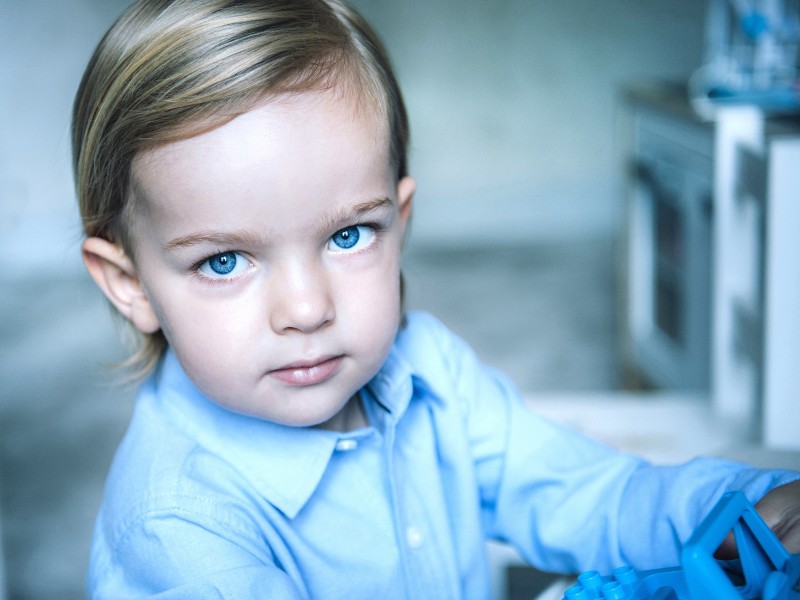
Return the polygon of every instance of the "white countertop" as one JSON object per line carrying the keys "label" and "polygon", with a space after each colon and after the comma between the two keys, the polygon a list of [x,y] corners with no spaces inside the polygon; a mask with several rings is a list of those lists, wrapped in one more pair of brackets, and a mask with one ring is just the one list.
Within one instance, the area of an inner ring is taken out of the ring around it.
{"label": "white countertop", "polygon": [[754,425],[722,420],[715,415],[708,397],[700,394],[665,392],[631,393],[625,392],[594,392],[532,395],[525,399],[526,405],[535,412],[571,427],[621,450],[639,455],[660,464],[671,464],[683,462],[699,455],[721,456],[750,463],[758,467],[800,469],[800,450],[766,448],[758,443]]}

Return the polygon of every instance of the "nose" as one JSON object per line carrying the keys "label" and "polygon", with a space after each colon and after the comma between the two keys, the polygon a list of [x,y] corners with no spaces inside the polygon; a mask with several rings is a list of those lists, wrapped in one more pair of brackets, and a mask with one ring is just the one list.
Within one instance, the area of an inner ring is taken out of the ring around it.
{"label": "nose", "polygon": [[272,308],[270,318],[272,329],[279,334],[294,332],[311,333],[332,322],[335,316],[334,304],[331,296],[330,283],[323,269],[307,264],[297,263],[276,269],[269,291]]}

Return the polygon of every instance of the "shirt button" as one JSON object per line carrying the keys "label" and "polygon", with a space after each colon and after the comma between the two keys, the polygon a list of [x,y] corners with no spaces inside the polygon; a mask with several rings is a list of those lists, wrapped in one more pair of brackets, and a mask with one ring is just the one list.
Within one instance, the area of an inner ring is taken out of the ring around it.
{"label": "shirt button", "polygon": [[357,448],[358,444],[357,440],[351,439],[342,439],[337,441],[336,446],[336,450],[345,452],[353,450]]}
{"label": "shirt button", "polygon": [[412,526],[407,528],[406,533],[407,542],[408,546],[412,549],[417,549],[421,547],[424,542],[424,538],[423,533],[416,527]]}

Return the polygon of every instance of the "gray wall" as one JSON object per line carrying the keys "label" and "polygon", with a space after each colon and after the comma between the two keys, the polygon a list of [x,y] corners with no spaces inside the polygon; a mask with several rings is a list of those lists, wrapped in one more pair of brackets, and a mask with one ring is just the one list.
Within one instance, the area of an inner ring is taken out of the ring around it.
{"label": "gray wall", "polygon": [[78,244],[81,234],[74,198],[69,151],[69,123],[72,100],[85,64],[103,32],[129,2],[120,0],[0,0],[0,256],[5,257],[5,268],[0,269],[0,280],[73,274],[80,268]]}
{"label": "gray wall", "polygon": [[[653,0],[356,0],[357,5],[385,39],[396,65],[411,115],[413,140],[411,168],[419,183],[412,243],[442,242],[466,244],[614,235],[620,225],[621,175],[615,155],[614,137],[617,93],[621,84],[647,78],[685,78],[701,63],[705,2],[694,0],[657,1]],[[77,245],[80,235],[69,169],[68,124],[71,101],[84,65],[97,39],[127,2],[113,0],[1,0],[0,43],[0,256],[8,257],[0,279],[74,272],[79,266]]]}
{"label": "gray wall", "polygon": [[411,112],[414,140],[412,168],[420,183],[415,225],[415,239],[433,240],[440,237],[476,242],[610,234],[619,226],[619,169],[614,156],[615,102],[620,85],[645,78],[686,78],[702,61],[705,1],[564,0],[451,0],[400,2],[362,0],[357,3],[383,34],[395,59]]}

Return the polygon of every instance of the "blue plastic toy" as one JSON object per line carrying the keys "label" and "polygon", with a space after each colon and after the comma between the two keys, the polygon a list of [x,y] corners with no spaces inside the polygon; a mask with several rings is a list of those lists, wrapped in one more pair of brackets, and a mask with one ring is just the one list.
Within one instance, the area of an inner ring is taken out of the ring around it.
{"label": "blue plastic toy", "polygon": [[[603,577],[595,570],[580,575],[576,584],[564,592],[564,600],[800,600],[800,554],[790,554],[740,491],[725,494],[683,547],[681,553],[682,567],[643,571],[624,566],[613,571],[612,575]],[[733,561],[721,561],[714,558],[713,554],[731,530],[734,534],[740,558]]]}

